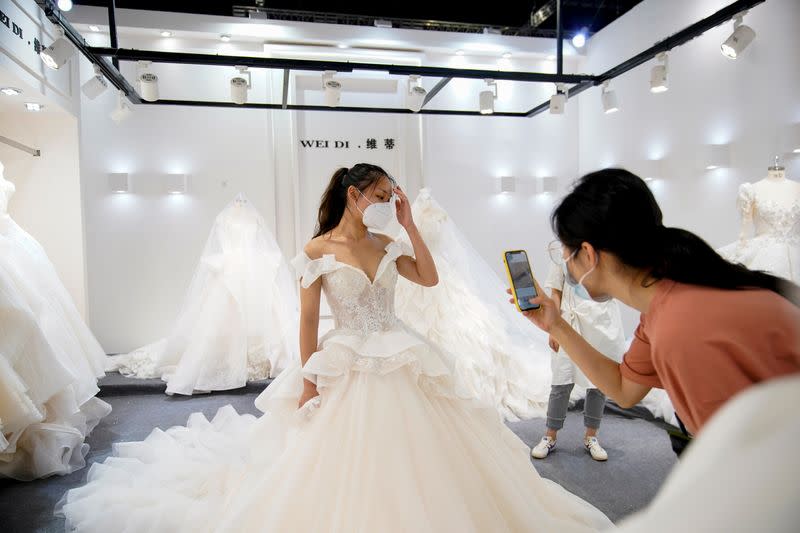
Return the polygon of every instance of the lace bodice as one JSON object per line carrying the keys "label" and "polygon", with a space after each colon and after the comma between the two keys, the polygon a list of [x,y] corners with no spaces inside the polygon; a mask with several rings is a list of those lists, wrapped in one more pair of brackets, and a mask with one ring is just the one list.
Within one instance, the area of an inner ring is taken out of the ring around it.
{"label": "lace bodice", "polygon": [[385,249],[386,253],[381,260],[372,283],[364,271],[354,266],[337,260],[334,254],[325,254],[321,258],[312,260],[304,253],[299,254],[292,262],[302,286],[307,289],[318,277],[322,276],[322,288],[333,314],[336,329],[352,330],[365,334],[393,329],[397,324],[398,320],[395,314],[394,299],[398,273],[395,260],[402,255],[412,255],[413,251],[408,245],[398,242],[390,242]]}
{"label": "lace bodice", "polygon": [[800,245],[800,197],[788,205],[782,205],[774,200],[770,200],[757,193],[751,184],[742,184],[739,193],[739,207],[744,218],[752,220],[756,236],[769,236],[781,241]]}

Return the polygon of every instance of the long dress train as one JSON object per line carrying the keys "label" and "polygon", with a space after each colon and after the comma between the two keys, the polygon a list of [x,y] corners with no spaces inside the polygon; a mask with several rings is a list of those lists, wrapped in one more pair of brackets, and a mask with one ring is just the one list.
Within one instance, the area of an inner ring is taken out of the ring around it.
{"label": "long dress train", "polygon": [[[505,426],[493,407],[474,398],[455,380],[453,358],[397,320],[394,310],[394,290],[398,275],[395,259],[409,250],[390,242],[373,281],[364,272],[329,255],[312,260],[302,254],[294,261],[306,287],[320,277],[336,323],[303,368],[298,361],[286,370],[255,401],[265,414],[259,418],[237,415],[230,406],[223,407],[211,421],[195,413],[187,426],[154,431],[145,441],[117,444],[114,456],[90,469],[88,484],[65,494],[58,508],[67,518],[67,527],[82,531],[186,531],[287,532],[291,531],[362,532],[584,532],[610,527],[611,523],[599,510],[552,482],[540,477],[529,461],[528,447]],[[304,377],[316,383],[320,396],[297,409]]]}

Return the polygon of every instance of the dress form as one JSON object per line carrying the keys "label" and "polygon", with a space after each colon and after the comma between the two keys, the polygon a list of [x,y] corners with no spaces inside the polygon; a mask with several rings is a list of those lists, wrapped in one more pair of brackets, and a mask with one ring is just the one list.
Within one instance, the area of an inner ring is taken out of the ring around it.
{"label": "dress form", "polygon": [[[751,185],[751,192],[749,196],[759,202],[772,204],[779,208],[791,209],[794,204],[800,201],[800,183],[786,177],[785,167],[781,163],[777,155],[773,164],[768,167],[767,176],[759,181]],[[744,202],[740,202],[742,209],[742,223],[739,240],[743,241],[751,237],[753,229],[757,232],[759,228],[754,228],[756,201]],[[745,207],[749,204],[749,208]]]}

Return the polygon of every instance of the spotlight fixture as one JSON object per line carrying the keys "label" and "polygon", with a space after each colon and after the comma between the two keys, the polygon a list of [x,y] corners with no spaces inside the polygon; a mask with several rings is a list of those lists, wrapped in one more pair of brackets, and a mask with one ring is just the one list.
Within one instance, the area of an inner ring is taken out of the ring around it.
{"label": "spotlight fixture", "polygon": [[506,52],[502,54],[502,57],[505,59],[509,59],[513,56],[512,55],[510,52]]}
{"label": "spotlight fixture", "polygon": [[89,27],[90,31],[95,32],[99,32],[100,30],[100,28],[96,25],[89,25]]}
{"label": "spotlight fixture", "polygon": [[67,12],[71,10],[73,6],[73,4],[72,0],[58,0],[57,5],[59,9],[63,12]]}
{"label": "spotlight fixture", "polygon": [[754,39],[757,33],[750,27],[743,24],[743,18],[747,12],[742,12],[735,17],[734,22],[734,31],[721,46],[721,53],[726,57],[735,60]]}
{"label": "spotlight fixture", "polygon": [[27,111],[34,112],[38,112],[44,109],[44,105],[38,103],[32,102],[27,102],[24,104]]}
{"label": "spotlight fixture", "polygon": [[556,86],[556,93],[550,98],[549,112],[552,114],[562,114],[564,113],[567,100],[567,89],[564,83],[558,83]]}
{"label": "spotlight fixture", "polygon": [[341,49],[345,49],[349,48],[349,46],[345,44],[341,43],[337,45],[337,48]]}
{"label": "spotlight fixture", "polygon": [[584,27],[578,32],[574,35],[572,39],[572,43],[575,48],[583,48],[586,43],[586,39],[588,28]]}
{"label": "spotlight fixture", "polygon": [[159,99],[158,76],[150,71],[151,62],[147,61],[138,61],[139,74],[138,77],[139,91],[143,100],[150,102],[155,101]]}
{"label": "spotlight fixture", "polygon": [[163,30],[159,32],[161,36],[167,38],[172,36],[173,34],[171,31],[167,30]]}
{"label": "spotlight fixture", "polygon": [[494,114],[494,103],[497,98],[497,86],[495,80],[490,79],[486,79],[487,88],[479,93],[479,103],[480,113],[484,115]]}
{"label": "spotlight fixture", "polygon": [[407,101],[407,108],[416,113],[420,111],[424,103],[427,93],[426,89],[421,86],[421,77],[417,75],[410,75],[408,80]]}
{"label": "spotlight fixture", "polygon": [[128,193],[130,190],[130,184],[129,175],[126,173],[109,173],[107,176],[109,189],[114,193],[121,194]]}
{"label": "spotlight fixture", "polygon": [[325,103],[328,107],[337,107],[340,102],[342,84],[333,78],[337,71],[325,71],[322,76],[322,86],[324,91]]}
{"label": "spotlight fixture", "polygon": [[246,66],[236,66],[237,74],[230,79],[231,100],[238,105],[241,105],[247,102],[248,96],[248,91],[251,87],[251,76],[250,72]]}
{"label": "spotlight fixture", "polygon": [[12,87],[2,87],[4,88],[0,88],[0,93],[1,93],[7,96],[16,96],[22,93],[23,92],[19,89]]}
{"label": "spotlight fixture", "polygon": [[57,70],[66,63],[71,56],[73,51],[72,47],[68,40],[63,36],[63,29],[57,28],[58,37],[50,46],[45,49],[41,50],[39,54],[45,65],[52,69]]}
{"label": "spotlight fixture", "polygon": [[660,93],[668,91],[668,57],[666,52],[662,52],[657,55],[656,58],[661,64],[656,65],[651,69],[650,88],[651,93]]}
{"label": "spotlight fixture", "polygon": [[602,85],[601,96],[601,100],[604,112],[607,114],[616,113],[619,109],[618,101],[616,93],[613,89],[609,89],[610,80],[605,80]]}
{"label": "spotlight fixture", "polygon": [[454,53],[458,56],[462,56],[464,55],[464,51],[460,49],[459,49]]}
{"label": "spotlight fixture", "polygon": [[108,85],[100,69],[97,65],[93,65],[94,71],[94,75],[82,85],[82,91],[86,97],[92,100],[101,94],[106,90]]}
{"label": "spotlight fixture", "polygon": [[231,36],[228,34],[222,34],[220,35],[220,39],[222,42],[226,42],[226,43],[231,41]]}
{"label": "spotlight fixture", "polygon": [[132,113],[132,109],[123,91],[119,91],[117,104],[115,108],[110,115],[112,120],[116,123],[120,123],[129,117]]}

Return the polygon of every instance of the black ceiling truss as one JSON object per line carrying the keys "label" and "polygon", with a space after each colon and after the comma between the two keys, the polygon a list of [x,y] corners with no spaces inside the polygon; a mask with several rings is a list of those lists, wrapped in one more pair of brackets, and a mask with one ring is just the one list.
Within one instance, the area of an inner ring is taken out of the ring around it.
{"label": "black ceiling truss", "polygon": [[[358,70],[386,72],[391,75],[415,75],[442,78],[427,95],[419,114],[438,115],[511,117],[532,117],[549,109],[549,100],[525,112],[497,112],[484,116],[478,111],[429,109],[425,107],[445,85],[455,78],[504,80],[533,83],[556,83],[571,84],[568,90],[568,99],[590,88],[612,79],[652,59],[660,53],[669,51],[732,19],[738,14],[766,0],[738,0],[711,15],[660,41],[650,48],[599,75],[579,74],[563,74],[563,39],[557,41],[557,73],[482,70],[330,61],[296,60],[268,58],[123,49],[117,48],[114,0],[110,0],[108,8],[112,47],[91,47],[63,16],[53,0],[35,0],[51,22],[63,28],[66,37],[92,64],[97,65],[105,77],[133,103],[140,104],[211,107],[353,112],[413,114],[411,110],[403,108],[335,107],[288,104],[288,82],[291,71],[325,71],[348,72]],[[253,68],[282,69],[284,74],[282,103],[253,103],[237,104],[226,101],[160,100],[153,102],[145,102],[120,72],[118,66],[118,61],[150,61],[154,63],[167,63],[226,66],[245,66]],[[554,0],[554,11],[557,17],[557,35],[563,36],[560,20],[561,0]],[[540,17],[553,15],[545,11]],[[106,57],[111,57],[112,63],[107,62]]]}

